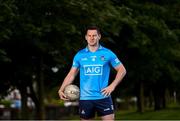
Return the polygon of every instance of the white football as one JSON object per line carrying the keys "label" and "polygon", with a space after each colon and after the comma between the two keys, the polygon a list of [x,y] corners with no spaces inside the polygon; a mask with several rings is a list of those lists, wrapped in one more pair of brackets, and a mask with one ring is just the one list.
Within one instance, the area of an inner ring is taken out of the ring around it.
{"label": "white football", "polygon": [[74,101],[79,99],[79,94],[80,92],[79,87],[73,84],[69,84],[71,85],[66,86],[64,92],[64,93],[67,97],[69,100]]}

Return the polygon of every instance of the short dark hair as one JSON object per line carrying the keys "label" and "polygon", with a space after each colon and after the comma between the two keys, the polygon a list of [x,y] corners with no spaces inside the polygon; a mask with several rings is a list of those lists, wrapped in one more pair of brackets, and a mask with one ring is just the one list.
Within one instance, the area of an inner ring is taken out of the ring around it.
{"label": "short dark hair", "polygon": [[96,26],[88,26],[86,29],[86,33],[87,35],[87,31],[90,30],[97,30],[97,33],[100,34],[101,34],[100,29]]}

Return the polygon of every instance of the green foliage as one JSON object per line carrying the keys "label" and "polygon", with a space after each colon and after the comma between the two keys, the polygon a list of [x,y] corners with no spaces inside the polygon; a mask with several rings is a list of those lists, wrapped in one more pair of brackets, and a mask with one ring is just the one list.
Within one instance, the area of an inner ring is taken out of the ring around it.
{"label": "green foliage", "polygon": [[0,100],[0,104],[4,105],[6,109],[7,108],[11,108],[10,107],[12,103],[11,101],[5,100]]}
{"label": "green foliage", "polygon": [[[1,68],[0,70],[2,75],[0,80],[2,84],[0,87],[1,92],[7,91],[10,86],[19,87],[31,87],[33,83],[39,81],[40,71],[41,70],[43,74],[45,87],[47,93],[62,82],[71,65],[74,54],[80,49],[85,47],[84,32],[85,27],[89,25],[98,25],[102,30],[102,44],[111,49],[116,53],[127,69],[127,76],[121,85],[121,88],[116,91],[115,96],[124,95],[134,95],[139,81],[145,82],[145,93],[152,89],[153,84],[164,81],[165,82],[160,84],[165,87],[176,87],[170,90],[179,90],[178,86],[180,77],[179,65],[180,55],[179,45],[180,29],[180,23],[179,4],[178,0],[169,1],[145,0],[146,1],[138,0],[133,1],[129,0],[107,0],[101,1],[93,0],[89,1],[77,0],[59,0],[28,0],[24,1],[20,0],[2,0],[0,6],[0,60]],[[59,71],[56,73],[52,72],[52,67],[58,67]],[[53,89],[50,94],[55,92]],[[31,79],[33,75],[35,78]],[[51,94],[55,97],[58,96]]]}
{"label": "green foliage", "polygon": [[7,56],[7,54],[4,50],[0,50],[0,62],[11,62],[11,61]]}
{"label": "green foliage", "polygon": [[1,8],[0,15],[0,42],[4,41],[2,40],[10,39],[10,35],[12,35],[12,32],[10,28],[12,26],[15,15],[14,16],[13,8],[14,10],[16,6],[12,3],[14,2],[10,0],[6,0],[6,1],[1,2],[0,7]]}

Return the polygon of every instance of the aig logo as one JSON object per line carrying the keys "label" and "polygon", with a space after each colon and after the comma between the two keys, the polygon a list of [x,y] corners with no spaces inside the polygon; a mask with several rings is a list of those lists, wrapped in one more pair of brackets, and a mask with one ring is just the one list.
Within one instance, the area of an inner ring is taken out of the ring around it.
{"label": "aig logo", "polygon": [[102,75],[103,70],[102,65],[84,65],[84,74],[87,75]]}

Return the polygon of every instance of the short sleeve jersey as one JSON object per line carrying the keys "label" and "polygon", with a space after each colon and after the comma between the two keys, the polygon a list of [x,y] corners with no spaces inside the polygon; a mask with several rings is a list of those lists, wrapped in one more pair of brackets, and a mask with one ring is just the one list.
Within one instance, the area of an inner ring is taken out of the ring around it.
{"label": "short sleeve jersey", "polygon": [[80,100],[92,100],[101,99],[105,98],[101,91],[104,88],[108,86],[108,84],[111,64],[114,68],[115,67],[121,64],[120,60],[117,57],[112,51],[100,45],[97,51],[93,52],[89,51],[89,50],[87,47],[79,51],[74,57],[72,67],[77,68],[80,70]]}

